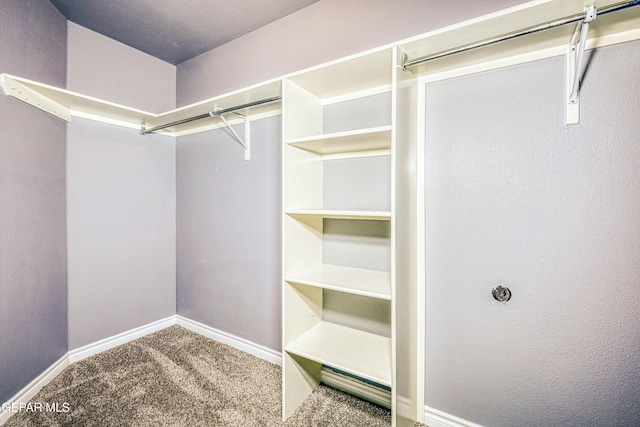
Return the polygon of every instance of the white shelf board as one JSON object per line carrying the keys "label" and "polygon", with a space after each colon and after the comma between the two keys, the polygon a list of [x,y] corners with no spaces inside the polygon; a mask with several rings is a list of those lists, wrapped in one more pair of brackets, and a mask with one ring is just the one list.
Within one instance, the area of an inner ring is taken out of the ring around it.
{"label": "white shelf board", "polygon": [[321,99],[328,99],[390,85],[392,81],[393,58],[391,48],[386,47],[365,52],[298,72],[286,77],[292,81]]}
{"label": "white shelf board", "polygon": [[326,264],[321,265],[307,270],[286,275],[285,280],[290,282],[353,294],[387,300],[391,300],[391,278],[390,273],[386,272],[364,269],[339,266]]}
{"label": "white shelf board", "polygon": [[[281,96],[281,79],[274,80],[227,94],[212,98],[177,109],[157,114],[128,107],[111,102],[7,74],[0,74],[0,83],[6,95],[11,96],[64,120],[71,121],[72,117],[85,118],[135,129],[148,128],[197,116],[219,109],[224,109]],[[156,133],[174,136],[184,135],[223,126],[222,120],[217,118],[205,119],[160,130]],[[275,102],[235,111],[250,120],[275,115],[281,113],[281,102]],[[230,113],[228,121],[232,124],[243,121]]]}
{"label": "white shelf board", "polygon": [[288,209],[284,212],[290,216],[314,216],[333,219],[343,219],[366,220],[380,220],[384,221],[392,219],[390,211],[375,210],[369,211],[359,211],[337,210],[309,209]]}
{"label": "white shelf board", "polygon": [[380,127],[362,129],[308,137],[298,138],[288,141],[288,144],[309,151],[319,154],[331,154],[375,150],[390,149],[391,145],[391,126],[382,126]]}
{"label": "white shelf board", "polygon": [[2,74],[1,83],[6,95],[14,97],[28,103],[33,106],[70,122],[72,116],[81,117],[132,128],[140,129],[140,124],[146,120],[151,120],[158,116],[152,113],[120,105],[63,89],[7,74]]}
{"label": "white shelf board", "polygon": [[403,51],[411,60],[417,57],[433,54],[482,40],[488,39],[544,23],[553,21],[559,18],[578,14],[584,11],[584,0],[546,1],[529,2],[445,27],[426,33],[400,43]]}
{"label": "white shelf board", "polygon": [[[547,0],[526,3],[483,16],[449,26],[400,42],[400,48],[407,56],[409,61],[496,37],[582,13],[585,9],[585,2],[581,0],[551,1]],[[576,24],[569,24],[564,26],[539,32],[434,60],[411,67],[411,71],[420,76],[442,76],[446,78],[457,77],[456,70],[472,69],[491,63],[499,63],[509,58],[520,58],[519,63],[565,54]],[[610,44],[618,42],[615,38],[607,38],[608,35],[632,32],[640,27],[640,7],[634,7],[629,9],[597,17],[590,27],[589,39],[611,40]],[[594,2],[599,9],[619,2],[619,0],[604,0]],[[638,36],[629,34],[623,42]],[[547,52],[542,57],[536,52]]]}
{"label": "white shelf board", "polygon": [[380,384],[391,387],[391,339],[386,337],[335,324],[328,322],[322,321],[284,348],[288,352]]}

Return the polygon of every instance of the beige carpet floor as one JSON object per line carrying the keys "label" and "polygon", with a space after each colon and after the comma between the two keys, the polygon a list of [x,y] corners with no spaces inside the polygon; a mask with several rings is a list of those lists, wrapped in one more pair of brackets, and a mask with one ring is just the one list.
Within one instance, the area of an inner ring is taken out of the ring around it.
{"label": "beige carpet floor", "polygon": [[38,411],[17,413],[8,420],[6,427],[29,426],[207,426],[318,426],[371,427],[391,425],[391,415],[388,410],[322,385],[313,393],[286,423],[281,422],[281,368],[275,365],[177,326],[173,326],[72,364],[38,393],[31,403],[49,404],[58,403],[59,412]]}

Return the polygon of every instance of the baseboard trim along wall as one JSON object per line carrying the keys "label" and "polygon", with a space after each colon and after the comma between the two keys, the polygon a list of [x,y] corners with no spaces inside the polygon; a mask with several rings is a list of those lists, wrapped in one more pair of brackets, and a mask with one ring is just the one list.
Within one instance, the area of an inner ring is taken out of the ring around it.
{"label": "baseboard trim along wall", "polygon": [[425,405],[425,419],[424,423],[430,427],[482,427],[482,426],[466,420],[438,410]]}
{"label": "baseboard trim along wall", "polygon": [[69,363],[73,363],[128,342],[176,324],[175,315],[163,319],[129,330],[108,338],[103,339],[68,352]]}
{"label": "baseboard trim along wall", "polygon": [[230,346],[255,356],[262,359],[278,365],[282,365],[282,355],[281,353],[250,341],[219,330],[195,321],[176,315],[177,324],[183,327],[199,334]]}
{"label": "baseboard trim along wall", "polygon": [[1,401],[2,407],[0,410],[0,427],[11,417],[15,411],[11,410],[11,405],[29,402],[40,390],[64,370],[69,365],[68,354],[62,357],[36,378],[8,401],[6,403]]}
{"label": "baseboard trim along wall", "polygon": [[28,403],[40,390],[57,376],[70,364],[160,330],[173,325],[178,325],[211,339],[225,344],[275,364],[281,365],[282,359],[281,353],[247,340],[183,317],[178,315],[175,315],[126,331],[116,335],[70,351],[61,358],[26,386],[12,398],[6,402],[0,402],[0,427],[14,414],[11,410],[5,410],[1,408],[10,408],[12,404]]}

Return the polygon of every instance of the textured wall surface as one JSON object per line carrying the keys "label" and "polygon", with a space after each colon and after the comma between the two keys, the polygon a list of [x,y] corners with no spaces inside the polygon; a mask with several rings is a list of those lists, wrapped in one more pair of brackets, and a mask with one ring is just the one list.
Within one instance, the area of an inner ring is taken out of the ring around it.
{"label": "textured wall surface", "polygon": [[[280,116],[251,122],[251,161],[244,161],[244,149],[223,129],[177,138],[177,292],[178,314],[275,350],[280,350],[281,344],[281,182],[281,121]],[[240,125],[236,130],[242,136],[244,130]]]}
{"label": "textured wall surface", "polygon": [[177,79],[177,102],[179,106],[195,102],[254,84],[292,72],[374,48],[451,24],[523,3],[523,0],[459,0],[455,2],[444,2],[437,0],[323,0],[226,44],[179,65]]}
{"label": "textured wall surface", "polygon": [[[65,191],[65,123],[16,100],[0,94],[0,338],[0,404],[9,399],[66,353],[67,349],[67,293]],[[66,75],[66,21],[47,0],[1,0],[0,5],[0,71],[64,87]]]}
{"label": "textured wall surface", "polygon": [[[68,160],[67,164],[68,188],[69,302],[69,350],[74,349],[175,314],[175,138],[157,135],[141,136],[137,130],[78,119],[68,125]],[[175,101],[175,67],[73,24],[69,24],[68,88],[74,91],[99,96],[124,105],[155,111],[172,109]]]}
{"label": "textured wall surface", "polygon": [[[427,192],[427,334],[426,393],[428,406],[479,424],[492,427],[545,426],[640,426],[640,286],[640,197],[640,136],[637,72],[640,67],[640,42],[599,49],[592,59],[581,92],[581,123],[573,127],[564,125],[564,58],[556,58],[427,86]],[[499,303],[491,297],[491,289],[501,281],[511,288],[514,297],[508,303]]]}
{"label": "textured wall surface", "polygon": [[69,346],[71,350],[175,314],[175,138],[157,135],[141,136],[138,131],[76,118],[68,129],[68,185],[69,297]]}

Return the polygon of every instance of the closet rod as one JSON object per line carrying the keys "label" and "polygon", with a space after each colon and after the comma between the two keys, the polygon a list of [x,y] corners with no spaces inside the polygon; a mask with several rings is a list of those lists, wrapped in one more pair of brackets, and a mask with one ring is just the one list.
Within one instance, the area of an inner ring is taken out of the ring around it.
{"label": "closet rod", "polygon": [[[584,20],[586,16],[586,12],[532,27],[504,35],[489,39],[484,40],[434,54],[414,59],[403,63],[402,67],[405,71],[409,67],[437,59],[479,48],[527,35],[577,22]],[[597,15],[602,15],[640,5],[640,0],[633,0],[614,4],[597,10]]]}
{"label": "closet rod", "polygon": [[280,101],[282,97],[273,97],[244,104],[220,110],[216,110],[203,114],[165,124],[156,126],[148,129],[143,127],[140,134],[144,135],[158,131],[169,127],[176,126],[211,117],[233,112],[244,109],[269,103]]}

